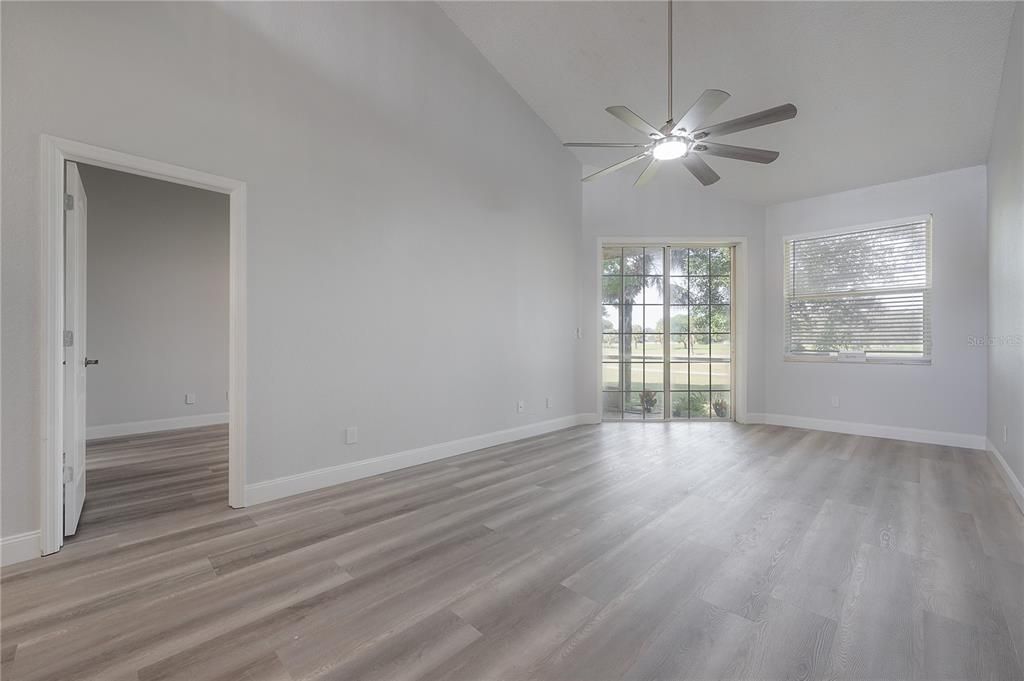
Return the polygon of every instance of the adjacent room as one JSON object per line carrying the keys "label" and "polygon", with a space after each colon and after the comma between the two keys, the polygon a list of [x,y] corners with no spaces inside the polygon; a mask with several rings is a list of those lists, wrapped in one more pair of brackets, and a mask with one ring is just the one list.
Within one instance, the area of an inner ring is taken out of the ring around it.
{"label": "adjacent room", "polygon": [[228,339],[229,219],[226,195],[84,164],[73,164],[81,179],[81,198],[68,204],[85,236],[84,306],[86,336],[72,345],[88,353],[89,365],[79,361],[85,371],[85,492],[78,500],[84,504],[78,522],[65,522],[66,542],[118,532],[128,526],[144,532],[146,519],[165,521],[227,505]]}
{"label": "adjacent room", "polygon": [[0,675],[5,681],[666,680],[1022,681],[1024,665],[1024,2],[0,2]]}

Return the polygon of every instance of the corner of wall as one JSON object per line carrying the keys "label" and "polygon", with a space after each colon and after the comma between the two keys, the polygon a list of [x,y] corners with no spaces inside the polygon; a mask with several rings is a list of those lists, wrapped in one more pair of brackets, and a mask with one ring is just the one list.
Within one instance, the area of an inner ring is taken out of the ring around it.
{"label": "corner of wall", "polygon": [[1024,343],[1024,310],[1021,306],[1024,293],[1021,258],[1024,253],[1024,236],[1020,227],[1024,219],[1024,3],[1017,2],[1015,6],[993,124],[987,167],[988,308],[987,313],[987,414],[986,425],[989,447],[1004,474],[1011,476],[1017,487],[1007,479],[1007,484],[1018,493],[1024,472],[1024,431],[1021,426],[1024,409]]}
{"label": "corner of wall", "polygon": [[993,462],[1022,513],[1024,513],[1024,485],[1007,463],[1002,454],[989,439],[987,445],[987,451]]}

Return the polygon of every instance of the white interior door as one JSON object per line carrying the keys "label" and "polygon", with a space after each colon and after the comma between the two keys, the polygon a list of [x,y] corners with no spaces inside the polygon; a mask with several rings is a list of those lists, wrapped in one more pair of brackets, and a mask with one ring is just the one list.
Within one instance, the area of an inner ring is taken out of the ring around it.
{"label": "white interior door", "polygon": [[87,359],[86,332],[86,293],[87,201],[77,165],[69,162],[65,169],[65,305],[63,430],[64,434],[64,535],[71,535],[76,532],[85,499],[86,489],[85,459],[86,443],[86,370],[90,363]]}

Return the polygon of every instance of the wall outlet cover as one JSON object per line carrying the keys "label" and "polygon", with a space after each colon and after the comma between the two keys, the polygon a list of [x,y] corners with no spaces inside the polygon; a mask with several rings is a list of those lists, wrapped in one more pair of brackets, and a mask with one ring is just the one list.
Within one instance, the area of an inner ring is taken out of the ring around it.
{"label": "wall outlet cover", "polygon": [[196,403],[196,393],[185,393],[185,403],[190,405]]}
{"label": "wall outlet cover", "polygon": [[521,400],[520,399],[517,403],[516,407],[517,409],[517,413],[523,413],[525,410],[525,401]]}
{"label": "wall outlet cover", "polygon": [[358,442],[358,431],[357,427],[352,426],[345,429],[345,444],[353,444]]}

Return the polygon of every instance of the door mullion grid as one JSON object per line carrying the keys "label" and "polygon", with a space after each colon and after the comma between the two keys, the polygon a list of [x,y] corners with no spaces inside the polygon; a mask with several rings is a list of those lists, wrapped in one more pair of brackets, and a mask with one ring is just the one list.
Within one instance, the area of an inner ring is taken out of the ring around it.
{"label": "door mullion grid", "polygon": [[736,326],[736,246],[732,245],[730,249],[730,276],[729,285],[730,303],[729,346],[730,350],[729,357],[730,384],[729,397],[729,420],[735,421],[736,391],[736,356],[737,352],[736,345],[737,341]]}
{"label": "door mullion grid", "polygon": [[624,327],[625,311],[624,284],[624,268],[625,264],[624,249],[619,248],[619,259],[618,286],[619,296],[617,300],[619,305],[618,312],[619,316],[618,325],[618,357],[617,362],[618,384],[619,412],[619,420],[625,420],[625,402],[626,398],[624,377],[625,367],[625,362],[623,346],[626,337]]}
{"label": "door mullion grid", "polygon": [[662,341],[663,345],[662,361],[663,365],[663,420],[671,420],[670,382],[671,371],[670,356],[670,334],[671,330],[670,323],[670,246],[665,245],[662,250],[663,268],[663,335]]}
{"label": "door mullion grid", "polygon": [[[626,304],[624,294],[625,272],[625,248],[619,248],[619,260],[620,264],[618,276],[619,280],[619,285],[618,289],[620,293],[618,300],[619,308],[618,340],[619,344],[617,365],[618,369],[618,391],[620,405],[619,414],[620,420],[625,420],[625,412],[627,395],[626,390],[625,377],[626,371],[632,368],[626,366],[625,359],[624,344],[627,338],[625,326],[625,310]],[[629,336],[629,342],[632,343],[632,336]]]}
{"label": "door mullion grid", "polygon": [[[625,300],[626,247],[619,247],[620,268],[618,274],[620,296],[618,300],[619,315],[617,372],[618,376],[619,420],[625,420],[629,394],[625,386],[627,373],[631,376],[635,365],[639,365],[642,378],[640,393],[648,390],[646,365],[648,361],[646,345],[646,297],[641,298],[639,307]],[[663,404],[661,420],[672,421],[672,391],[671,254],[673,247],[685,251],[689,260],[688,246],[662,244],[661,248],[663,301],[662,306],[662,352],[661,361],[663,366],[662,387]],[[728,389],[730,411],[729,420],[735,420],[737,335],[736,330],[736,246],[724,245],[701,245],[700,248],[729,248],[730,263],[729,278],[729,355],[726,361],[729,367],[730,380]],[[642,351],[639,357],[632,355],[633,327],[625,328],[626,304],[640,308],[640,335]],[[708,394],[708,420],[714,420],[713,403],[716,392],[711,384],[714,364],[721,362],[710,357],[701,361],[709,366],[708,389],[700,391]],[[639,245],[632,248],[641,248],[641,272],[630,275],[640,278],[642,290],[646,285],[648,277],[644,264],[649,245]],[[680,391],[688,411],[693,385],[689,381],[686,390]],[[691,342],[695,335],[689,327],[685,336],[688,348],[692,351]],[[693,359],[688,352],[686,360],[679,360],[689,371]],[[715,335],[709,327],[707,333],[709,344]],[[707,276],[709,287],[712,277],[709,260]],[[706,303],[710,325],[712,303]],[[690,273],[684,275],[687,284],[692,283]],[[628,366],[625,350],[628,344],[630,349]],[[641,405],[641,414],[638,420],[645,420]],[[686,418],[691,421],[694,417],[688,413]],[[636,392],[636,386],[630,385],[632,392]]]}

